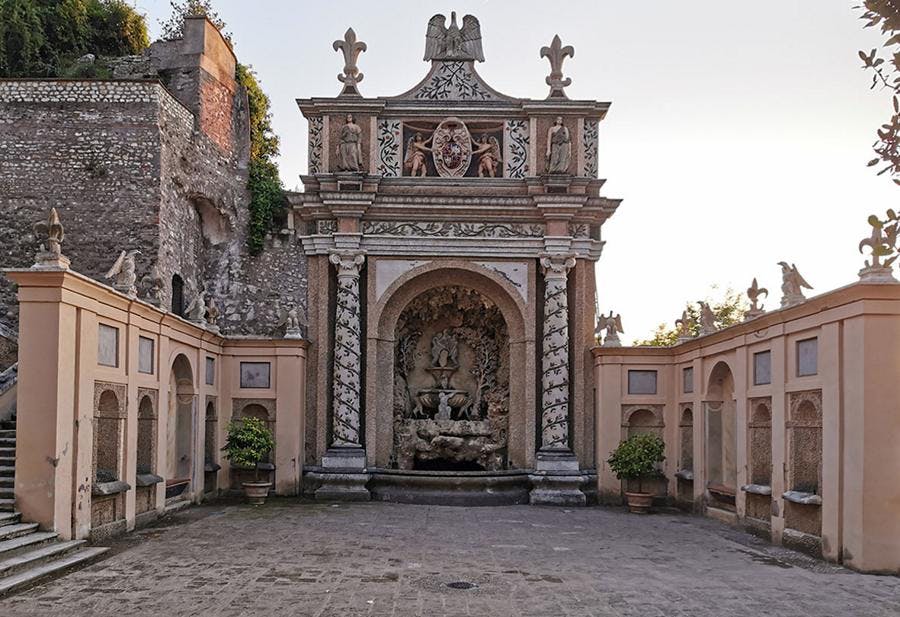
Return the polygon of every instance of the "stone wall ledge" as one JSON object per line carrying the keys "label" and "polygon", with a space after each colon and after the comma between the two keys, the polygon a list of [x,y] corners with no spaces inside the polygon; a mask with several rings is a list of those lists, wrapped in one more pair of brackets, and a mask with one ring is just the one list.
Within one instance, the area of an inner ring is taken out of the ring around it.
{"label": "stone wall ledge", "polygon": [[782,497],[787,501],[801,505],[820,506],[822,505],[822,498],[817,494],[799,491],[788,491],[783,493]]}
{"label": "stone wall ledge", "polygon": [[772,496],[772,490],[771,486],[767,485],[753,484],[747,484],[742,486],[741,485],[741,490],[747,493],[765,496]]}

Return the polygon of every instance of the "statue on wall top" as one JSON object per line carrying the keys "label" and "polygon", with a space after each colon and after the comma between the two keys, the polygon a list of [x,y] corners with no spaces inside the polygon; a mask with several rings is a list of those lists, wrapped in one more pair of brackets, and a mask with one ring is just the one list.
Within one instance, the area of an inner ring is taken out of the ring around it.
{"label": "statue on wall top", "polygon": [[563,123],[562,117],[557,117],[552,127],[548,130],[546,155],[547,161],[547,173],[552,174],[563,174],[568,173],[569,164],[571,155],[571,140],[569,130]]}
{"label": "statue on wall top", "polygon": [[145,300],[152,305],[159,307],[162,301],[162,295],[164,287],[164,282],[159,273],[159,269],[157,265],[153,265],[149,273],[142,278],[140,285]]}
{"label": "statue on wall top", "polygon": [[336,151],[338,159],[337,164],[338,171],[352,171],[357,172],[362,170],[362,161],[361,138],[362,131],[361,127],[354,122],[354,118],[352,114],[347,114],[345,124],[341,127],[339,135],[339,143]]}
{"label": "statue on wall top", "polygon": [[64,228],[54,206],[50,212],[47,219],[33,224],[33,234],[39,238],[45,237],[48,244],[40,243],[35,266],[47,266],[67,268],[70,262],[61,252],[61,245],[65,238]]}
{"label": "statue on wall top", "polygon": [[875,215],[868,216],[868,222],[872,229],[870,235],[859,242],[859,252],[863,253],[864,246],[870,249],[870,258],[865,261],[864,266],[859,272],[860,280],[871,282],[896,282],[892,268],[894,262],[898,259],[897,244],[900,227],[897,214],[893,209],[888,209],[887,214],[887,221],[882,221]]}
{"label": "statue on wall top", "polygon": [[622,345],[618,335],[620,333],[624,333],[620,314],[613,315],[611,310],[608,316],[601,314],[598,318],[595,334],[596,338],[600,339],[601,332],[605,330],[606,335],[602,343],[602,347],[618,347]]}
{"label": "statue on wall top", "polygon": [[200,288],[193,292],[190,301],[184,315],[190,321],[198,323],[205,323],[207,308],[204,289]]}
{"label": "statue on wall top", "polygon": [[478,173],[479,177],[496,177],[501,159],[501,151],[499,143],[495,137],[483,134],[480,141],[477,144],[477,148],[473,151],[473,155],[479,155],[479,164]]}
{"label": "statue on wall top", "polygon": [[746,312],[744,320],[747,321],[760,316],[765,312],[763,308],[759,303],[760,296],[764,296],[768,297],[768,290],[765,288],[760,288],[756,278],[753,278],[751,286],[747,290],[747,296],[751,303],[751,308]]}
{"label": "statue on wall top", "polygon": [[367,50],[366,42],[358,41],[355,33],[352,28],[348,28],[344,36],[344,40],[337,40],[333,42],[333,49],[342,51],[345,64],[343,70],[343,74],[338,74],[337,79],[345,85],[340,96],[361,96],[356,85],[363,80],[364,76],[359,70],[357,65],[359,54]]}
{"label": "statue on wall top", "polygon": [[410,170],[410,176],[417,176],[424,177],[427,175],[426,152],[432,152],[432,148],[426,146],[431,142],[433,137],[429,137],[427,141],[419,131],[414,136],[409,139],[407,145],[406,157],[404,161],[405,167]]}
{"label": "statue on wall top", "polygon": [[805,280],[799,272],[795,264],[789,264],[783,261],[778,264],[782,269],[782,290],[783,296],[781,302],[782,307],[791,306],[802,302],[806,300],[802,288],[813,289],[811,285]]}
{"label": "statue on wall top", "polygon": [[701,301],[699,302],[700,310],[700,334],[701,336],[710,334],[717,331],[718,327],[716,323],[716,318],[715,314],[710,306],[707,302]]}
{"label": "statue on wall top", "polygon": [[471,15],[464,16],[462,29],[458,27],[455,12],[451,12],[451,23],[449,28],[446,27],[446,17],[441,14],[436,14],[429,20],[426,35],[426,46],[423,60],[460,60],[484,62],[479,20]]}
{"label": "statue on wall top", "polygon": [[676,320],[675,323],[677,330],[677,342],[684,342],[694,337],[693,333],[695,326],[695,321],[687,309],[682,312],[681,318]]}
{"label": "statue on wall top", "polygon": [[551,67],[551,71],[550,75],[546,77],[546,82],[551,88],[548,98],[568,98],[564,92],[564,88],[571,84],[571,78],[564,78],[562,67],[564,61],[566,57],[574,58],[574,48],[570,45],[563,47],[559,36],[555,35],[550,46],[541,47],[540,54],[542,58],[546,57],[550,61]]}
{"label": "statue on wall top", "polygon": [[116,261],[104,277],[108,280],[113,280],[113,288],[122,293],[133,297],[137,297],[136,280],[137,280],[136,271],[135,256],[141,254],[138,250],[127,251],[123,249]]}

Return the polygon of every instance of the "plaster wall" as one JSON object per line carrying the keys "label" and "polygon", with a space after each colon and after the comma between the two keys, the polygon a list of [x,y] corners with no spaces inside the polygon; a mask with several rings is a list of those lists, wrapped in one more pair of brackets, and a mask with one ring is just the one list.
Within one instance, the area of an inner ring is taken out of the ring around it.
{"label": "plaster wall", "polygon": [[[900,487],[895,480],[900,474],[900,449],[895,444],[900,427],[894,404],[898,397],[900,366],[896,351],[900,342],[900,286],[857,283],[817,297],[795,307],[771,312],[757,319],[669,348],[593,348],[594,366],[598,392],[597,458],[603,462],[620,440],[619,415],[623,406],[663,406],[666,427],[678,425],[680,410],[689,404],[693,411],[693,505],[710,515],[749,525],[747,492],[740,488],[750,482],[751,402],[757,399],[771,400],[771,511],[763,529],[774,542],[798,546],[862,571],[900,572]],[[709,389],[711,372],[720,362],[728,365],[734,377],[736,494],[734,515],[723,513],[706,488],[712,479],[706,462],[709,457],[703,402],[717,398]],[[821,472],[817,492],[822,506],[799,505],[784,498],[803,458],[791,458],[791,402],[810,397],[820,402],[821,432]],[[659,377],[656,395],[632,395],[627,392],[628,370],[656,370]],[[803,376],[798,371],[797,343],[815,337],[818,345],[816,374]],[[680,462],[678,434],[665,430],[667,456],[663,469],[672,492]],[[603,463],[598,470],[599,494],[608,501],[620,500],[621,484]],[[771,353],[771,383],[754,383],[754,354],[766,351]],[[692,392],[685,392],[681,371],[693,367]]]}
{"label": "plaster wall", "polygon": [[[303,457],[302,440],[305,393],[304,375],[307,342],[299,340],[267,339],[228,339],[144,303],[132,299],[69,270],[14,270],[6,273],[18,285],[21,310],[20,339],[23,343],[19,367],[16,481],[16,504],[24,519],[59,532],[63,538],[85,538],[102,532],[92,520],[94,458],[93,430],[95,410],[95,384],[103,381],[127,392],[122,479],[131,487],[124,494],[124,528],[133,529],[136,523],[136,471],[139,395],[149,390],[158,394],[155,473],[171,480],[172,447],[187,457],[187,468],[175,470],[178,476],[191,478],[185,497],[199,503],[203,498],[206,401],[216,401],[218,444],[223,444],[233,400],[251,395],[240,382],[240,360],[268,363],[273,373],[270,388],[253,390],[252,396],[271,399],[278,410],[275,431],[277,444],[275,491],[279,494],[297,494]],[[98,364],[98,326],[115,327],[119,332],[115,367]],[[173,431],[168,402],[175,399],[173,388],[191,396],[186,423]],[[138,372],[138,344],[141,337],[153,340],[153,372]],[[152,508],[158,514],[165,509],[165,481],[155,485]],[[220,465],[218,486],[226,486],[230,468],[216,451]],[[211,383],[206,379],[206,358],[214,361]],[[173,375],[173,365],[180,366],[177,385]]]}

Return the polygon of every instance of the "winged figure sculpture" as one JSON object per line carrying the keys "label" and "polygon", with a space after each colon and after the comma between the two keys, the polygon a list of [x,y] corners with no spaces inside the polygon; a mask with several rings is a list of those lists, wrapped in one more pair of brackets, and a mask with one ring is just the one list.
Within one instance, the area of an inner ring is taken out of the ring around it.
{"label": "winged figure sculpture", "polygon": [[425,61],[436,60],[464,60],[484,62],[480,26],[478,19],[471,15],[463,16],[461,29],[457,23],[456,13],[452,11],[450,27],[446,27],[446,17],[441,14],[436,14],[429,20],[426,35]]}

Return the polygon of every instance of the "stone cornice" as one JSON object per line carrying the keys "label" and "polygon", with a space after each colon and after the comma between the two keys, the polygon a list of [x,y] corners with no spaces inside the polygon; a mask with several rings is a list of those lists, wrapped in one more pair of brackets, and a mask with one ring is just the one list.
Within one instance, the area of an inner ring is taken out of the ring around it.
{"label": "stone cornice", "polygon": [[[253,338],[232,338],[218,334],[174,314],[160,309],[142,300],[127,296],[110,287],[72,270],[54,269],[3,269],[6,276],[20,287],[20,294],[29,290],[45,290],[37,292],[31,301],[46,302],[57,302],[82,307],[98,312],[98,304],[126,314],[122,319],[123,323],[136,324],[140,320],[157,326],[153,329],[160,332],[165,328],[208,343],[217,347],[247,340],[258,342],[271,339]],[[308,345],[304,340],[285,340],[277,346]],[[30,301],[26,296],[22,301]]]}
{"label": "stone cornice", "polygon": [[784,334],[797,329],[812,328],[844,319],[861,315],[900,315],[900,283],[867,283],[857,282],[811,298],[801,304],[772,310],[755,319],[737,324],[708,335],[691,339],[671,347],[629,347],[607,348],[596,346],[591,350],[596,362],[605,363],[625,362],[620,358],[657,358],[662,363],[670,363],[676,356],[689,355],[702,355],[705,349],[714,346],[719,348],[732,343],[736,346],[753,344],[766,339],[770,332]]}

